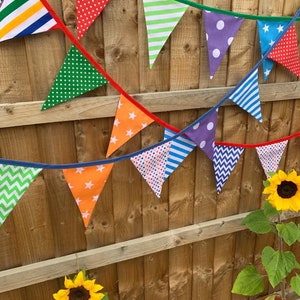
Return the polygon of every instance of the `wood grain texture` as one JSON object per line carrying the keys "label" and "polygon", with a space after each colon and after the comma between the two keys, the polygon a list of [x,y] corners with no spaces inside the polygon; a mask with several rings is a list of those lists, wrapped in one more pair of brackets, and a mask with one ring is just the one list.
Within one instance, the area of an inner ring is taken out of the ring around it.
{"label": "wood grain texture", "polygon": [[[241,268],[253,261],[261,270],[260,253],[265,245],[275,243],[272,234],[264,238],[253,236],[240,225],[242,217],[250,211],[261,206],[265,198],[261,194],[264,174],[255,149],[246,149],[224,186],[222,192],[217,196],[213,164],[201,149],[197,147],[164,183],[161,198],[157,198],[130,160],[116,163],[100,195],[89,225],[85,228],[75,201],[60,170],[43,170],[24,195],[0,229],[0,298],[11,300],[28,299],[37,300],[51,298],[52,293],[63,287],[64,275],[74,275],[79,268],[86,268],[90,277],[102,284],[112,300],[129,299],[242,300],[246,298],[231,294],[232,283]],[[206,36],[202,11],[190,6],[160,52],[151,70],[149,70],[147,36],[142,0],[112,0],[79,42],[111,77],[143,106],[166,122],[180,129],[185,127],[216,104],[232,90],[261,57],[255,20],[245,20],[213,79],[209,78]],[[40,110],[43,103],[71,44],[60,29],[51,32],[0,42],[0,156],[6,158],[54,164],[84,162],[105,158],[119,97],[111,83],[45,111]],[[259,86],[263,118],[261,124],[230,100],[219,108],[216,141],[239,143],[260,143],[287,136],[300,131],[300,85],[298,78],[276,63],[267,81],[263,82],[261,67],[259,71]],[[281,0],[274,2],[251,0],[195,0],[199,3],[227,10],[260,15],[293,15],[300,5],[300,1]],[[162,141],[164,128],[159,123],[153,123],[120,148],[114,155],[126,154]],[[76,0],[50,1],[50,3],[72,33],[76,36]],[[300,172],[299,141],[298,137],[289,141],[280,163],[280,168]],[[300,28],[298,22],[296,26],[298,35]],[[294,247],[298,257],[299,247]]]}

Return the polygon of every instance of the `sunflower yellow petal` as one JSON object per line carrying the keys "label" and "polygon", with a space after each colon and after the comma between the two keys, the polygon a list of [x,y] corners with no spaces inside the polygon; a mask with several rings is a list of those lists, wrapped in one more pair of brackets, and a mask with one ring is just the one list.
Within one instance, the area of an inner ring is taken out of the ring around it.
{"label": "sunflower yellow petal", "polygon": [[64,285],[67,289],[73,288],[74,286],[74,284],[72,280],[66,277],[65,276]]}
{"label": "sunflower yellow petal", "polygon": [[74,287],[84,286],[83,285],[85,281],[84,280],[84,278],[83,271],[80,271],[77,275],[74,281]]}
{"label": "sunflower yellow petal", "polygon": [[68,296],[69,294],[69,290],[62,289],[57,292],[58,293],[53,294],[53,298],[56,300],[69,300]]}

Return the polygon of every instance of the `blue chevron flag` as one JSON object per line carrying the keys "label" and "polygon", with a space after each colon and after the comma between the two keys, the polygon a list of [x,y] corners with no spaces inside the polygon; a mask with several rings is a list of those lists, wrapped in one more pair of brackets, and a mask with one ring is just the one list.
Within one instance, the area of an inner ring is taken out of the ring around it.
{"label": "blue chevron flag", "polygon": [[231,173],[239,159],[244,149],[245,148],[230,146],[216,145],[215,144],[213,161],[216,180],[217,190],[218,195],[221,191],[221,190]]}
{"label": "blue chevron flag", "polygon": [[[174,138],[171,143],[169,154],[166,165],[165,175],[164,180],[166,180],[171,174],[182,162],[190,153],[196,146],[194,142],[187,138],[183,136],[179,136],[175,138]],[[164,140],[165,140],[175,135],[176,134],[172,131],[166,128],[164,134]]]}
{"label": "blue chevron flag", "polygon": [[250,114],[255,117],[258,121],[262,122],[262,116],[261,111],[259,91],[258,82],[258,69],[256,68],[252,73],[248,75],[247,79],[240,85],[229,98],[238,105]]}

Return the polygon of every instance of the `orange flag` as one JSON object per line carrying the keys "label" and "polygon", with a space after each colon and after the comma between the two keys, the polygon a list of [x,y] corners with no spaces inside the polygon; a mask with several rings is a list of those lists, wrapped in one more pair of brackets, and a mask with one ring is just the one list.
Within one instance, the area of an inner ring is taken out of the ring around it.
{"label": "orange flag", "polygon": [[105,165],[100,165],[88,167],[80,168],[64,169],[63,172],[65,178],[81,213],[82,217],[85,227],[87,227],[89,223],[94,207],[110,173],[113,166],[113,164],[103,164]]}
{"label": "orange flag", "polygon": [[107,152],[106,157],[108,157],[115,151],[124,144],[135,135],[154,121],[153,119],[135,105],[128,100],[124,95],[121,95],[118,105],[111,136],[110,141]]}

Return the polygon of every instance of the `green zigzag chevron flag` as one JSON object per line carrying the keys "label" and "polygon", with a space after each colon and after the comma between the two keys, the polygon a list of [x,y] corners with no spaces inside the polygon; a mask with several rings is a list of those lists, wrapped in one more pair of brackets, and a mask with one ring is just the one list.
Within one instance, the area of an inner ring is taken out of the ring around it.
{"label": "green zigzag chevron flag", "polygon": [[151,69],[160,51],[185,12],[189,6],[176,2],[178,1],[164,0],[143,0],[147,31],[148,41],[149,59],[150,67]]}
{"label": "green zigzag chevron flag", "polygon": [[74,98],[86,92],[96,89],[96,88],[104,85],[108,82],[90,63],[76,47],[72,45],[62,66],[58,74],[47,98],[42,107],[42,110],[44,110]]}
{"label": "green zigzag chevron flag", "polygon": [[16,166],[10,165],[0,164],[0,226],[2,225],[19,200],[36,177],[42,169],[25,167]]}

